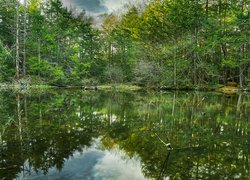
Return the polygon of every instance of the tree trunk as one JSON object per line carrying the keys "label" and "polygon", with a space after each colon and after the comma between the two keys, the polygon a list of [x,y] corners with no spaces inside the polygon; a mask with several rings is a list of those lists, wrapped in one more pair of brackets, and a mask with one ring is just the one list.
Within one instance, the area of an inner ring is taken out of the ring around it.
{"label": "tree trunk", "polygon": [[41,71],[40,73],[41,66],[40,68],[41,62],[41,40],[39,37],[38,44],[38,58],[39,68],[38,72],[39,70],[38,74],[39,78],[41,75]]}
{"label": "tree trunk", "polygon": [[57,54],[56,58],[57,56],[57,62],[59,66],[59,61],[60,47],[60,43],[59,45],[60,41],[59,43],[59,38],[58,36],[57,43]]}
{"label": "tree trunk", "polygon": [[[198,55],[196,51],[196,49],[193,53],[193,84],[194,86],[197,85],[197,63]],[[193,42],[195,46],[196,48],[198,44],[198,29],[197,25],[194,26],[196,26],[194,30]]]}
{"label": "tree trunk", "polygon": [[248,62],[247,75],[246,73],[247,77],[247,84],[245,85],[250,86],[250,58],[249,53],[250,55],[249,51],[250,53],[250,42],[249,42],[246,47],[246,59]]}
{"label": "tree trunk", "polygon": [[19,2],[17,2],[16,9],[16,78],[18,82],[20,78],[20,62],[19,47],[20,49],[19,44],[19,32],[20,34],[19,30],[20,32],[19,25]]}
{"label": "tree trunk", "polygon": [[26,46],[27,30],[27,0],[24,0],[24,39],[23,43],[24,41],[23,52],[23,75],[25,78],[26,74]]}

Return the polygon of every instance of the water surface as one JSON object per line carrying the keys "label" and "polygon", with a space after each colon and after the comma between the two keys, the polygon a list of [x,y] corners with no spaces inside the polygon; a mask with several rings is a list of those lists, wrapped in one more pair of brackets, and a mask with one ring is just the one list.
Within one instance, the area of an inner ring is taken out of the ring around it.
{"label": "water surface", "polygon": [[[156,93],[134,92],[126,93],[97,91],[92,93],[79,90],[52,90],[45,92],[24,92],[20,93],[10,92],[0,92],[0,179],[95,179],[99,180],[108,179],[179,179],[246,179],[250,177],[249,167],[250,149],[250,94],[239,94],[229,95],[216,93],[194,92],[174,92]],[[169,142],[173,150],[166,146]]]}

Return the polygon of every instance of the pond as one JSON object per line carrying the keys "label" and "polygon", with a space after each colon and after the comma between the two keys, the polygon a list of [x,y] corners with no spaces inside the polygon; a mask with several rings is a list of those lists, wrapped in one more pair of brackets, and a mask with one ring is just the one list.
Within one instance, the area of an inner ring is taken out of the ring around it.
{"label": "pond", "polygon": [[0,179],[94,179],[101,180],[112,179],[116,180],[149,179],[248,179],[250,175],[250,95],[244,93],[231,95],[209,92],[120,92],[112,91],[108,92],[100,91],[90,92],[79,90],[49,90],[42,92],[35,91],[18,93],[7,91],[0,91]]}

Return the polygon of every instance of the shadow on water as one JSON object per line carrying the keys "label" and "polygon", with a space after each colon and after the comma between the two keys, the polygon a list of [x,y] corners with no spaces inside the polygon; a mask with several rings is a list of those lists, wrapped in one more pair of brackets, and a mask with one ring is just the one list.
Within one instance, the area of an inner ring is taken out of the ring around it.
{"label": "shadow on water", "polygon": [[[236,179],[247,179],[250,175],[249,169],[250,141],[250,98],[250,94],[229,95],[201,92],[134,93],[105,92],[101,91],[93,92],[86,92],[75,90],[52,90],[48,92],[18,93],[0,92],[0,179],[72,179],[76,178],[97,179],[157,179],[174,178],[188,179],[192,178],[201,179],[219,179],[223,178]],[[171,142],[173,150],[169,151],[166,145]]]}

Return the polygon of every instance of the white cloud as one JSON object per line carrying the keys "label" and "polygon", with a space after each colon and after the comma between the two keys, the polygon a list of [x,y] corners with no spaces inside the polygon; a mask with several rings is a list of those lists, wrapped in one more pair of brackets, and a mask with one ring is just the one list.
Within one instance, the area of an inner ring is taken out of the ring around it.
{"label": "white cloud", "polygon": [[143,0],[61,0],[65,6],[70,7],[70,6],[75,7],[81,9],[85,9],[88,13],[93,14],[98,14],[108,12],[110,13],[111,12],[121,9],[124,5],[129,3],[130,4],[141,2]]}
{"label": "white cloud", "polygon": [[103,5],[108,8],[109,12],[115,11],[116,10],[120,8],[129,1],[121,0],[100,0],[100,1],[102,4]]}

